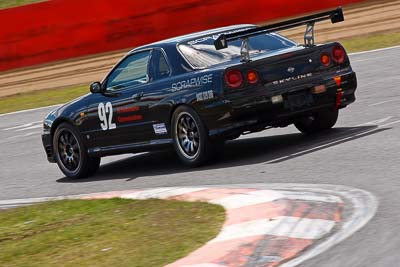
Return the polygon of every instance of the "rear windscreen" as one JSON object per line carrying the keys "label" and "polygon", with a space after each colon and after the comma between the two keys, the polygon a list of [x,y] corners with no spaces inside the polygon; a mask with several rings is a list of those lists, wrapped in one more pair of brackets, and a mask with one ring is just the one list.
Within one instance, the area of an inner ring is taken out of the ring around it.
{"label": "rear windscreen", "polygon": [[[240,50],[242,41],[240,40],[229,42],[227,49],[215,50],[214,41],[218,38],[219,34],[217,34],[203,37],[179,44],[178,47],[182,54],[191,65],[196,68],[204,68],[225,62],[240,58]],[[298,45],[296,43],[274,33],[270,33],[254,36],[249,38],[250,55],[251,55],[275,51]]]}

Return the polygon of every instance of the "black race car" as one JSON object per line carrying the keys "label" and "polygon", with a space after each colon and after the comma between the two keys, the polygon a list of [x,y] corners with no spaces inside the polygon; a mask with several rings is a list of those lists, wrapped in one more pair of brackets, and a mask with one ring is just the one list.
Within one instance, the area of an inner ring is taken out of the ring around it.
{"label": "black race car", "polygon": [[[90,85],[90,93],[52,111],[44,120],[43,144],[49,161],[56,162],[65,175],[72,178],[87,177],[98,169],[101,157],[115,154],[140,152],[174,147],[181,160],[187,165],[197,166],[205,163],[223,149],[224,141],[237,138],[242,134],[260,131],[272,127],[283,127],[293,124],[303,133],[311,133],[332,128],[338,119],[338,110],[355,101],[356,77],[344,48],[336,42],[319,45],[314,45],[314,23],[329,19],[334,23],[344,20],[342,8],[261,27],[250,25],[238,25],[191,34],[162,41],[133,49],[108,73],[102,82],[95,82]],[[307,26],[302,46],[274,32],[302,25]]]}

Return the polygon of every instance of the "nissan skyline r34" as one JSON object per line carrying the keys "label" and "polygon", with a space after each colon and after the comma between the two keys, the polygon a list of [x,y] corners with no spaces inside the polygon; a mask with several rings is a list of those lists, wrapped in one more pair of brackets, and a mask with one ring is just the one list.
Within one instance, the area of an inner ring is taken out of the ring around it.
{"label": "nissan skyline r34", "polygon": [[[354,102],[357,80],[345,50],[340,43],[334,42],[318,45],[314,44],[314,26],[317,21],[328,20],[335,24],[344,20],[342,8],[265,26],[238,25],[195,33],[158,42],[136,48],[125,55],[105,77],[102,82],[95,82],[90,85],[90,93],[52,111],[44,120],[43,144],[49,161],[56,162],[66,177],[77,178],[93,175],[99,167],[101,157],[125,153],[134,153],[173,147],[181,160],[189,166],[199,166],[209,161],[223,149],[224,141],[237,138],[242,134],[260,131],[273,127],[283,127],[293,124],[304,134],[331,129],[337,121],[339,110]],[[275,32],[305,25],[304,44],[299,44],[280,35]]]}

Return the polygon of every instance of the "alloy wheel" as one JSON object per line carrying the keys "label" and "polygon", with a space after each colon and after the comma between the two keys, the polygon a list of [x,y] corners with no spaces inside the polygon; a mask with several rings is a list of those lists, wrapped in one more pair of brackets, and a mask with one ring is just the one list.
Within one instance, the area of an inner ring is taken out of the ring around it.
{"label": "alloy wheel", "polygon": [[199,151],[200,143],[200,136],[198,127],[193,117],[188,113],[185,112],[180,114],[177,121],[176,130],[176,136],[180,150],[187,158],[191,159],[197,156]]}

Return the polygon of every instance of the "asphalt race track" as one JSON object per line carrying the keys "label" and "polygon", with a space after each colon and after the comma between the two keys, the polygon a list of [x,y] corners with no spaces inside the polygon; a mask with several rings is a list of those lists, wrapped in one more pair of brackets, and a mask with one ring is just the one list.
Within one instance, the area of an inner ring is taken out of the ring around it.
{"label": "asphalt race track", "polygon": [[49,108],[0,116],[0,185],[0,200],[23,198],[66,195],[117,190],[170,186],[213,185],[224,184],[279,183],[336,184],[363,189],[375,195],[379,201],[379,208],[374,218],[361,230],[337,246],[302,265],[309,266],[398,266],[400,261],[400,223],[400,113],[400,47],[373,52],[351,55],[352,64],[358,75],[359,84],[356,103],[341,111],[339,121],[334,130],[317,136],[307,137],[302,135],[293,127],[269,130],[261,133],[245,136],[240,139],[227,144],[224,157],[219,163],[198,169],[189,169],[181,165],[172,152],[161,152],[105,158],[97,175],[89,179],[75,181],[64,178],[56,165],[47,163],[40,139],[42,118],[49,112]]}

